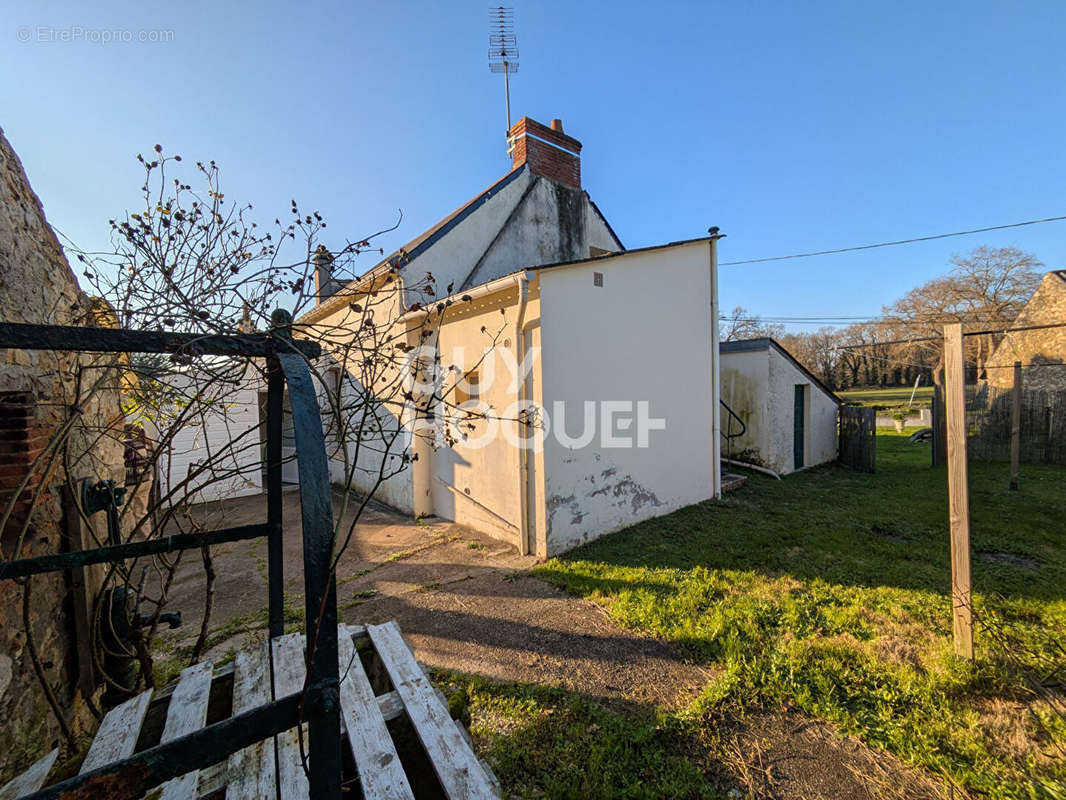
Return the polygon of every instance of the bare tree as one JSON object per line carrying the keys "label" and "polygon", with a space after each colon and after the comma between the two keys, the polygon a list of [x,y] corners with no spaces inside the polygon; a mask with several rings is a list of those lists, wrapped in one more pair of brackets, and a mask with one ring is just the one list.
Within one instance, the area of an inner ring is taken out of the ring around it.
{"label": "bare tree", "polygon": [[784,325],[768,324],[764,323],[760,317],[751,315],[749,311],[741,306],[735,306],[729,316],[721,319],[720,336],[721,341],[732,341],[767,337],[772,338],[779,338],[784,335]]}
{"label": "bare tree", "polygon": [[[1036,257],[1011,247],[996,249],[980,246],[965,256],[955,255],[950,262],[953,268],[948,275],[934,279],[912,290],[884,310],[889,325],[896,328],[902,339],[935,338],[941,335],[945,323],[960,322],[966,332],[1008,327],[1040,283],[1042,264]],[[918,342],[900,349],[899,356],[905,359],[921,359],[932,362],[934,375],[938,375],[942,366],[940,349],[935,342]],[[968,341],[969,353],[980,373],[999,336],[987,335]]]}
{"label": "bare tree", "polygon": [[[189,183],[181,173],[190,171],[179,155],[166,155],[158,144],[151,158],[138,157],[144,173],[139,208],[111,221],[112,249],[90,253],[66,246],[81,263],[92,294],[96,324],[142,330],[165,330],[201,334],[231,334],[270,330],[273,309],[286,306],[296,318],[318,300],[313,271],[328,257],[336,276],[358,278],[336,295],[345,310],[327,325],[296,327],[295,335],[319,341],[325,354],[308,365],[316,382],[341,498],[333,549],[334,570],[369,499],[389,480],[411,466],[415,436],[426,436],[435,448],[455,443],[491,412],[454,404],[442,376],[455,368],[426,352],[451,308],[470,298],[433,298],[432,275],[417,280],[405,275],[403,256],[359,277],[358,256],[383,253],[371,243],[391,227],[368,236],[338,237],[332,253],[322,245],[326,223],[318,212],[303,213],[294,199],[288,214],[263,227],[253,219],[253,207],[228,201],[220,186],[220,171],[214,161],[196,163]],[[200,356],[190,351],[168,356],[102,355],[70,362],[72,395],[63,405],[72,420],[103,386],[121,392],[125,420],[93,433],[99,437],[125,436],[132,471],[149,478],[121,509],[119,539],[129,541],[198,530],[205,526],[204,512],[196,506],[206,490],[259,472],[263,465],[260,425],[238,430],[225,429],[228,412],[247,389],[265,385],[265,362],[254,358]],[[152,639],[162,618],[181,554],[165,555],[109,564],[94,604],[92,625],[97,674],[119,695],[153,683]],[[209,631],[215,571],[208,548],[200,554],[205,582],[203,622],[190,660],[199,658]],[[202,436],[198,461],[179,475],[181,431],[224,425],[224,435]],[[50,459],[92,452],[92,442],[68,448],[70,425],[61,427],[35,470],[47,470]],[[115,616],[139,621],[128,636],[115,630]],[[484,330],[488,350],[501,331]],[[51,705],[66,730],[60,708]],[[414,423],[430,420],[423,431]]]}

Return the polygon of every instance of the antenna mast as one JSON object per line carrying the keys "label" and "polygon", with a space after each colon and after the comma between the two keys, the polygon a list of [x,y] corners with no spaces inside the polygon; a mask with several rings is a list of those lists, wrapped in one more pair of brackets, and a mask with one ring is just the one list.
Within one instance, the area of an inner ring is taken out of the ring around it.
{"label": "antenna mast", "polygon": [[509,74],[517,73],[519,64],[518,59],[519,55],[514,27],[514,13],[513,8],[501,6],[489,9],[489,44],[488,55],[490,72],[504,74],[507,123],[507,132],[511,127],[509,87]]}

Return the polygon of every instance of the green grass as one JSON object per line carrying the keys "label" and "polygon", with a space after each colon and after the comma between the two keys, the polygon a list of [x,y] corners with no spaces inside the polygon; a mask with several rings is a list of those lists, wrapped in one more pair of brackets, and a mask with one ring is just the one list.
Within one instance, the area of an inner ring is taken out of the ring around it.
{"label": "green grass", "polygon": [[466,674],[434,670],[434,680],[443,685],[453,717],[469,716],[471,734],[505,789],[506,797],[597,798],[706,798],[725,797],[705,775],[698,753],[694,752],[691,726],[683,717],[645,708],[622,712],[605,708],[586,698],[561,690],[522,684],[498,682]]}
{"label": "green grass", "polygon": [[[166,637],[157,635],[152,641],[151,651],[153,664],[153,679],[157,687],[162,687],[178,677],[182,669],[189,666],[196,637],[195,633],[179,646]],[[242,634],[264,629],[269,625],[269,606],[264,606],[257,611],[234,617],[221,624],[210,628],[203,647],[204,653]],[[304,609],[302,599],[287,592],[283,596],[282,612],[285,632],[289,633],[304,630]],[[216,665],[226,662],[227,658],[213,659]]]}
{"label": "green grass", "polygon": [[[870,388],[836,392],[845,402],[856,403],[865,407],[884,408],[896,407],[908,404],[914,386],[902,386],[882,389]],[[914,396],[913,406],[917,408],[930,408],[934,389],[930,386],[920,386]]]}
{"label": "green grass", "polygon": [[[965,664],[952,657],[945,471],[929,467],[929,449],[892,433],[878,435],[877,474],[864,475],[828,465],[777,481],[753,473],[746,488],[720,502],[699,504],[603,538],[536,569],[539,577],[602,604],[620,625],[673,641],[685,655],[721,671],[688,714],[713,716],[776,708],[787,702],[937,776],[947,776],[974,794],[997,798],[1066,796],[1066,722],[1054,711],[1066,693],[1066,659],[1061,644],[1066,634],[1066,535],[1062,533],[1064,469],[1050,466],[1025,466],[1021,492],[1007,492],[1008,472],[1004,464],[973,464],[970,469],[974,602],[979,619],[976,662]],[[1040,688],[1052,690],[1052,705],[1032,694]]]}

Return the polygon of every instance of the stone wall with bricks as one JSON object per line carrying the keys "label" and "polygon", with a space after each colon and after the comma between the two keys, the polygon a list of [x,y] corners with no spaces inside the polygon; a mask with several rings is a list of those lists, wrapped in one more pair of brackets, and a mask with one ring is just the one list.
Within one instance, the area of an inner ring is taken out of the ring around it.
{"label": "stone wall with bricks", "polygon": [[[71,545],[64,541],[64,490],[83,478],[124,480],[124,468],[118,370],[113,367],[115,356],[0,349],[0,557],[7,560],[59,552]],[[25,584],[0,580],[0,741],[0,783],[64,739],[41,684],[42,676],[75,734],[90,720],[78,684],[79,665],[74,631],[72,579],[61,572],[32,577],[27,601]],[[82,292],[15,152],[0,130],[0,319],[6,322],[76,325],[92,323],[89,298]]]}

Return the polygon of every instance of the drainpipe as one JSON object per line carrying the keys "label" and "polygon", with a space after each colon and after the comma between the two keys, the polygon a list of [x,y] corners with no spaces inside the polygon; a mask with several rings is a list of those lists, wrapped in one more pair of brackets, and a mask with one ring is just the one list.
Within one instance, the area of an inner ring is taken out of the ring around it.
{"label": "drainpipe", "polygon": [[717,499],[721,498],[721,434],[719,316],[717,243],[719,238],[724,238],[717,227],[710,227],[708,231],[710,238],[709,247],[710,291],[712,370],[711,402],[712,424],[712,496]]}
{"label": "drainpipe", "polygon": [[[432,477],[434,465],[434,454],[428,431],[433,419],[431,409],[420,410],[417,405],[425,399],[420,397],[414,403],[412,426],[412,440],[411,447],[414,460],[411,466],[412,472],[413,512],[416,518],[430,517],[434,515],[434,508],[432,496]],[[423,376],[433,369],[433,365],[425,365]],[[413,345],[426,344],[416,340]],[[434,336],[434,347],[438,346]]]}
{"label": "drainpipe", "polygon": [[[517,276],[519,291],[519,303],[515,331],[515,351],[518,374],[518,400],[520,409],[526,397],[528,387],[527,376],[521,371],[524,360],[525,333],[523,329],[528,298],[529,285],[527,273],[523,272]],[[527,448],[519,447],[517,451],[519,466],[519,479],[518,483],[520,512],[519,519],[519,554],[528,555],[531,549],[529,544],[530,534],[528,522],[529,488],[529,458],[532,454]]]}

